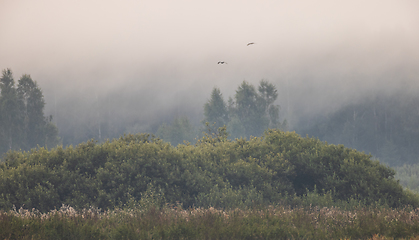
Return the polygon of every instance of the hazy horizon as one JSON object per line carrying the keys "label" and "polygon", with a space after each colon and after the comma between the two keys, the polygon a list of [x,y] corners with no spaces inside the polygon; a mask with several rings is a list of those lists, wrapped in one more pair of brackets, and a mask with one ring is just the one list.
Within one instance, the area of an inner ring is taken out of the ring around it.
{"label": "hazy horizon", "polygon": [[[419,56],[419,1],[361,1],[339,2],[330,0],[310,1],[214,1],[203,3],[187,0],[175,1],[54,1],[50,0],[30,1],[2,0],[0,6],[0,69],[12,68],[16,82],[25,73],[30,74],[43,90],[46,102],[46,114],[55,115],[59,128],[64,114],[56,111],[56,107],[65,108],[74,103],[78,104],[66,110],[82,116],[85,109],[95,109],[95,100],[102,99],[101,107],[109,110],[112,115],[149,124],[159,118],[175,112],[187,115],[202,115],[202,106],[208,100],[212,87],[219,87],[226,101],[233,94],[239,84],[244,80],[256,85],[263,78],[275,84],[280,95],[277,102],[282,108],[282,113],[297,117],[314,112],[327,112],[365,95],[379,91],[389,93],[398,89],[418,90]],[[228,64],[218,66],[217,61],[224,61]],[[255,42],[254,46],[246,46],[247,42]]]}

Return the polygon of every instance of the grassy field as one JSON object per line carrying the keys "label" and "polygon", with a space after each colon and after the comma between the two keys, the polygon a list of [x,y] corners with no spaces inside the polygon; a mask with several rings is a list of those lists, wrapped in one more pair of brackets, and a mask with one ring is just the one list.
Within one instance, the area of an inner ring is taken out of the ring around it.
{"label": "grassy field", "polygon": [[183,209],[179,207],[149,208],[145,210],[137,209],[123,209],[108,211],[101,211],[94,208],[77,211],[68,206],[64,206],[60,209],[44,213],[34,210],[29,211],[23,209],[0,212],[0,239],[419,239],[419,210],[408,209],[370,208],[358,208],[348,211],[332,208],[304,207],[294,208],[281,206],[260,208],[225,210],[210,208]]}

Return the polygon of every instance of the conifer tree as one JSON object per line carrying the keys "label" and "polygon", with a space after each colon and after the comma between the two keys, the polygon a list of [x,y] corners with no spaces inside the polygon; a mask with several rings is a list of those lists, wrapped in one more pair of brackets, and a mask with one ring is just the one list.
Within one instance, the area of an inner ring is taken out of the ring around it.
{"label": "conifer tree", "polygon": [[226,105],[218,88],[213,89],[210,100],[204,105],[204,113],[205,117],[203,123],[208,122],[210,125],[214,123],[214,132],[225,124],[230,137],[235,138],[255,136],[261,136],[267,128],[283,128],[286,123],[281,123],[279,120],[279,105],[275,105],[274,103],[278,96],[277,90],[274,85],[265,80],[261,80],[258,90],[252,85],[244,81],[239,86],[233,99],[230,97]]}
{"label": "conifer tree", "polygon": [[42,92],[35,82],[31,79],[30,75],[24,74],[19,80],[17,89],[19,98],[23,103],[24,127],[24,132],[26,147],[31,148],[36,147],[37,144],[43,144],[45,137],[45,127],[46,123],[43,112],[45,104]]}
{"label": "conifer tree", "polygon": [[1,91],[0,98],[0,155],[10,150],[28,150],[38,146],[45,146],[54,147],[60,142],[58,136],[58,129],[52,122],[52,116],[44,118],[44,111],[45,101],[41,90],[36,83],[29,75],[25,74],[20,78],[16,88],[11,69],[5,69],[0,80],[0,87]]}
{"label": "conifer tree", "polygon": [[227,107],[225,102],[219,89],[218,88],[214,88],[211,94],[211,98],[210,99],[204,106],[204,115],[205,117],[203,121],[204,125],[207,121],[212,128],[213,126],[213,133],[214,132],[228,123],[228,116]]}
{"label": "conifer tree", "polygon": [[236,115],[241,121],[245,129],[245,136],[260,136],[267,127],[268,119],[266,118],[263,98],[259,96],[259,95],[254,86],[244,81],[243,82],[236,91],[235,98],[235,109]]}
{"label": "conifer tree", "polygon": [[15,87],[15,83],[11,69],[7,69],[2,71],[2,76],[0,79],[0,84],[1,94],[0,99],[1,133],[2,143],[1,152],[5,152],[9,150],[13,150],[21,148],[21,144],[22,132],[22,127],[23,121],[22,110],[23,104],[18,97],[17,91]]}

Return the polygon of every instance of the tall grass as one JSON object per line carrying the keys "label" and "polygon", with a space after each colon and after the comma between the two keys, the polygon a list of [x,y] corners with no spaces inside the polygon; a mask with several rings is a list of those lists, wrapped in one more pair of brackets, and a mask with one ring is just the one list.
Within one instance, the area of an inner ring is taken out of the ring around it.
{"label": "tall grass", "polygon": [[77,211],[68,206],[64,206],[60,209],[45,213],[34,210],[22,210],[0,211],[0,239],[395,239],[419,239],[419,210],[406,208],[402,209],[378,208],[355,208],[351,210],[342,210],[336,207],[299,207],[273,206],[226,210],[211,208],[197,208],[183,209],[178,206],[167,206],[160,208],[152,206],[146,209],[137,208],[117,209],[110,211],[102,211],[93,208]]}

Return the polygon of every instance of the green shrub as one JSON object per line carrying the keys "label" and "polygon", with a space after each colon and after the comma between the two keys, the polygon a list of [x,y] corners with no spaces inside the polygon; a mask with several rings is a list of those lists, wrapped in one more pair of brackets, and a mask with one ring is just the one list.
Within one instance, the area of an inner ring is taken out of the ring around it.
{"label": "green shrub", "polygon": [[162,206],[164,202],[171,204],[182,203],[184,208],[191,207],[211,206],[230,208],[283,203],[306,205],[310,203],[325,206],[329,206],[348,203],[354,206],[358,204],[397,207],[408,205],[419,207],[419,199],[416,194],[404,190],[394,178],[395,171],[375,161],[371,160],[371,156],[340,145],[331,145],[312,138],[304,138],[295,133],[269,129],[262,137],[247,139],[228,140],[225,128],[221,128],[217,134],[207,134],[194,145],[188,144],[175,147],[147,134],[129,135],[99,144],[93,141],[65,148],[60,147],[49,150],[42,148],[28,152],[9,152],[0,166],[0,209],[10,209],[14,207],[35,208],[43,212],[58,208],[63,204],[70,205],[78,209],[94,206],[103,209],[127,206]]}

